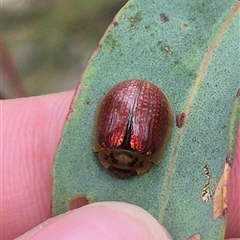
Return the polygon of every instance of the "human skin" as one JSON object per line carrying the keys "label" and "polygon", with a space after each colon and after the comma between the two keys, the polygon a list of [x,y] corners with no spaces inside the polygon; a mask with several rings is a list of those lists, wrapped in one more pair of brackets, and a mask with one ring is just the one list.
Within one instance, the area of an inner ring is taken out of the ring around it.
{"label": "human skin", "polygon": [[[51,174],[54,156],[74,92],[73,91],[43,96],[1,101],[1,147],[1,177],[2,185],[0,191],[1,212],[0,227],[1,239],[5,240],[12,239],[26,232],[51,217],[51,201],[52,181]],[[69,234],[67,239],[75,239],[71,233],[78,231],[73,225],[73,219],[86,219],[90,216],[95,216],[95,218],[102,222],[109,222],[109,235],[118,233],[119,239],[124,239],[125,233],[129,236],[138,230],[143,237],[146,234],[162,234],[165,236],[160,239],[169,239],[164,229],[154,223],[155,220],[138,207],[132,206],[125,207],[124,203],[105,203],[105,205],[90,205],[85,212],[80,209],[74,210],[69,214],[61,216],[56,219],[50,220],[52,226],[64,225],[57,232],[54,227],[49,229],[49,220],[33,230],[37,232],[40,228],[42,232],[48,231],[60,234],[50,239],[57,239],[64,234]],[[238,140],[237,144],[234,164],[231,172],[228,189],[228,216],[226,237],[240,237],[240,214],[235,214],[240,212],[240,203],[239,199],[240,185],[240,130],[238,130]],[[125,231],[118,227],[128,220],[129,228]],[[85,225],[84,229],[89,230],[89,234],[93,232],[92,226]],[[116,222],[111,221],[113,213],[117,214]],[[98,234],[99,239],[107,239],[105,235]],[[89,239],[85,230],[84,235],[81,239]],[[23,239],[30,239],[29,235],[25,235]],[[125,213],[124,209],[131,209]],[[152,224],[157,227],[151,228]],[[45,239],[43,238],[31,238],[34,239]]]}

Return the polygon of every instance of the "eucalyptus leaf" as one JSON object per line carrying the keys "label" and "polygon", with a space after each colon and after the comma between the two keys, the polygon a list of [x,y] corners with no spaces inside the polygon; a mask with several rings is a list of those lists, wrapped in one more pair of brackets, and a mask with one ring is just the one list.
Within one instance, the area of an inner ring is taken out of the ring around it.
{"label": "eucalyptus leaf", "polygon": [[[74,199],[82,198],[89,202],[108,201],[123,201],[137,205],[145,209],[157,219],[167,229],[174,239],[187,239],[193,236],[198,236],[202,239],[224,239],[225,218],[221,216],[213,220],[213,203],[211,198],[223,172],[226,157],[233,157],[236,132],[232,131],[236,127],[239,117],[239,101],[235,101],[237,92],[240,87],[238,67],[239,63],[239,2],[232,0],[193,1],[185,0],[181,1],[153,0],[130,0],[118,13],[104,35],[91,58],[83,74],[73,102],[69,114],[56,155],[53,176],[54,185],[53,192],[53,216],[69,210]],[[125,180],[118,179],[108,171],[103,168],[92,148],[92,138],[94,122],[94,117],[98,103],[106,91],[116,84],[127,79],[145,79],[159,86],[167,95],[171,103],[176,120],[172,134],[163,158],[158,166],[153,166],[148,173]],[[206,203],[202,200],[207,194]]]}

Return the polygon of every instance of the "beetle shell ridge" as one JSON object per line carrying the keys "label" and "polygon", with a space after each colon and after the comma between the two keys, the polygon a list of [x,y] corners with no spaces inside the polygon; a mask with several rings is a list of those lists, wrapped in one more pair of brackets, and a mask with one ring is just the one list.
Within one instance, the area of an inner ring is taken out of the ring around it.
{"label": "beetle shell ridge", "polygon": [[105,168],[110,170],[113,174],[122,179],[145,173],[150,169],[151,165],[159,163],[167,146],[171,133],[173,125],[173,116],[171,106],[167,97],[162,90],[150,82],[143,80],[128,80],[116,85],[107,92],[101,100],[96,111],[93,138],[93,150],[98,153],[99,159],[101,163]]}

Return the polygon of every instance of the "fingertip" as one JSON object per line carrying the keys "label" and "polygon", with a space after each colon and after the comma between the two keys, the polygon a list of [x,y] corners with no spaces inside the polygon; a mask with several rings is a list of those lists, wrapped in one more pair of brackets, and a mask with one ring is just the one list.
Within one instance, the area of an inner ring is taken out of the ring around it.
{"label": "fingertip", "polygon": [[99,239],[110,240],[134,239],[147,239],[152,240],[159,239],[163,240],[172,239],[165,229],[147,212],[141,208],[128,203],[112,202],[103,202],[99,203],[90,204],[80,208],[58,216],[47,221],[18,238],[18,240],[29,239],[39,240],[46,239],[78,239],[85,240],[92,239],[90,240]]}
{"label": "fingertip", "polygon": [[228,197],[227,201],[228,205],[227,224],[227,226],[225,236],[227,238],[233,237],[240,236],[240,230],[239,226],[240,220],[240,214],[235,214],[240,211],[240,203],[239,199],[240,185],[240,121],[239,123],[237,141],[235,151],[235,155],[233,165],[230,174],[228,184]]}
{"label": "fingertip", "polygon": [[4,138],[2,145],[3,150],[0,160],[3,169],[2,176],[2,188],[0,192],[0,201],[2,204],[0,223],[3,229],[9,229],[2,232],[2,239],[12,239],[18,236],[45,220],[51,216],[52,168],[55,152],[60,139],[61,133],[69,111],[70,104],[72,100],[74,91],[60,93],[41,96],[7,100],[1,101],[2,107],[2,134]]}

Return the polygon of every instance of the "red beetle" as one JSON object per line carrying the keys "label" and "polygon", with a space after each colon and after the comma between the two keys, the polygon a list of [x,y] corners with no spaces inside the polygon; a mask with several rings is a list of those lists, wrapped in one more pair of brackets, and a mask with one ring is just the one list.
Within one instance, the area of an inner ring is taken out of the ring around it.
{"label": "red beetle", "polygon": [[110,170],[113,174],[122,179],[130,177],[134,175],[139,175],[148,171],[153,163],[156,164],[160,162],[170,137],[173,125],[173,116],[171,107],[168,99],[162,90],[150,82],[143,80],[128,80],[118,84],[109,90],[103,97],[99,103],[95,118],[95,123],[93,137],[93,150],[98,153],[99,159],[101,163],[105,168]]}

